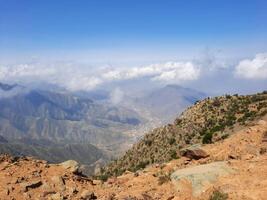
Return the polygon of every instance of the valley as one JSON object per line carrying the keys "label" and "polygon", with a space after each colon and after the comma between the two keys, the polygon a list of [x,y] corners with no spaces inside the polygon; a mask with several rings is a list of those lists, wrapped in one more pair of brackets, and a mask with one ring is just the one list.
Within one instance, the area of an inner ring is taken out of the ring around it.
{"label": "valley", "polygon": [[[143,136],[148,131],[165,123],[165,116],[170,115],[169,120],[176,116],[170,113],[170,107],[161,108],[160,114],[156,115],[153,110],[163,104],[178,105],[171,111],[179,114],[183,108],[204,96],[195,91],[179,87],[171,86],[167,86],[160,89],[156,89],[137,98],[129,95],[118,105],[112,104],[109,100],[108,91],[103,94],[101,99],[98,91],[84,94],[73,94],[67,91],[55,90],[31,89],[17,84],[11,85],[1,83],[1,88],[0,109],[0,130],[1,142],[0,153],[8,153],[15,156],[34,156],[37,158],[47,160],[52,163],[62,162],[65,160],[74,159],[86,166],[85,170],[87,174],[93,174],[95,169],[105,164],[110,160],[116,158],[121,155]],[[169,102],[164,102],[164,99],[154,102],[152,100],[158,96],[162,96],[164,92]]]}

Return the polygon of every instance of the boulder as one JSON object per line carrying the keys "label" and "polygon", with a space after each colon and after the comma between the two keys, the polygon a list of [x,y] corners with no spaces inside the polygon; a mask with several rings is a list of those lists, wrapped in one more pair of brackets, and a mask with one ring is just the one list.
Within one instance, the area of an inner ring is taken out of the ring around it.
{"label": "boulder", "polygon": [[63,162],[59,164],[61,166],[65,169],[70,171],[72,173],[79,173],[79,163],[74,160],[70,160]]}
{"label": "boulder", "polygon": [[188,190],[189,187],[191,191],[193,196],[195,196],[195,197],[199,195],[209,187],[212,183],[216,182],[217,178],[221,176],[224,176],[229,174],[234,173],[234,170],[227,165],[226,162],[215,162],[213,163],[195,166],[188,168],[181,169],[176,171],[171,175],[171,179],[175,187],[179,192]]}
{"label": "boulder", "polygon": [[84,190],[81,194],[81,199],[86,200],[93,200],[98,198],[94,195],[94,193],[93,192],[86,190]]}
{"label": "boulder", "polygon": [[191,147],[183,149],[180,151],[181,155],[190,159],[198,160],[204,158],[208,157],[209,155],[203,150],[198,146],[191,146]]}

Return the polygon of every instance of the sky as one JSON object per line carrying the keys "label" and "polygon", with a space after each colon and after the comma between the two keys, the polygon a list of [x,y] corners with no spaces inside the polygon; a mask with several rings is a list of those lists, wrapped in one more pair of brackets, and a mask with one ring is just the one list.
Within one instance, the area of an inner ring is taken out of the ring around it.
{"label": "sky", "polygon": [[[192,85],[203,85],[203,90],[208,83],[204,81],[208,76],[210,81],[217,81],[221,74],[231,77],[229,83],[233,84],[250,85],[251,91],[264,88],[267,77],[267,0],[226,0],[222,1],[206,0],[199,1],[171,0],[137,0],[133,1],[121,0],[23,0],[0,0],[0,81],[20,81],[39,80],[61,85],[71,90],[90,90],[96,86],[120,80],[126,80],[147,77],[153,81]],[[65,77],[71,79],[67,85]]]}

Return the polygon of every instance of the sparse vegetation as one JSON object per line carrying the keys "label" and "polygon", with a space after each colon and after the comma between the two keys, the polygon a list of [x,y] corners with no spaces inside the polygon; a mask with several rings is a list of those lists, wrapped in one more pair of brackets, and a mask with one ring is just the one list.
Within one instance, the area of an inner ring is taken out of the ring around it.
{"label": "sparse vegetation", "polygon": [[208,98],[199,102],[193,106],[188,108],[180,117],[176,119],[174,123],[153,130],[149,133],[145,135],[143,139],[136,144],[122,157],[115,162],[108,165],[104,170],[105,174],[112,175],[117,175],[119,171],[115,169],[120,168],[120,173],[125,170],[136,171],[144,168],[149,164],[166,162],[172,159],[178,159],[180,149],[185,148],[186,146],[198,143],[208,144],[218,140],[227,138],[237,124],[243,126],[247,124],[248,122],[267,114],[267,94],[263,93],[258,94],[243,96],[235,95],[231,96],[227,95],[214,98]]}
{"label": "sparse vegetation", "polygon": [[208,144],[212,143],[213,132],[207,132],[204,136],[202,140],[203,145],[204,144]]}
{"label": "sparse vegetation", "polygon": [[209,199],[210,200],[227,200],[228,198],[228,194],[222,192],[218,190],[216,190],[216,192],[215,190]]}
{"label": "sparse vegetation", "polygon": [[163,185],[163,184],[168,182],[171,181],[171,174],[172,172],[167,173],[163,173],[162,171],[159,173],[155,175],[158,177],[158,183],[159,185]]}

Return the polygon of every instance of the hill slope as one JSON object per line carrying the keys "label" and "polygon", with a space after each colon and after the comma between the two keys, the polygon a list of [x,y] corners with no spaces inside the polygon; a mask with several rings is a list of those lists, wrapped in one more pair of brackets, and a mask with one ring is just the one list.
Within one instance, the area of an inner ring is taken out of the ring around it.
{"label": "hill slope", "polygon": [[189,108],[177,118],[173,124],[169,124],[160,128],[155,129],[149,133],[129,150],[128,150],[124,156],[108,165],[102,172],[103,176],[118,175],[126,170],[135,171],[144,167],[149,164],[165,162],[180,156],[180,150],[185,147],[193,144],[202,143],[211,143],[226,138],[233,129],[245,125],[251,121],[267,114],[267,95],[266,92],[259,94],[243,96],[234,95],[234,96],[227,95],[222,97],[208,98],[202,101],[198,102],[193,106]]}
{"label": "hill slope", "polygon": [[197,160],[183,157],[161,165],[153,165],[135,173],[127,172],[116,178],[110,178],[107,182],[103,182],[85,177],[78,173],[79,169],[76,161],[70,161],[59,164],[48,164],[44,161],[26,157],[19,158],[2,155],[0,157],[0,199],[55,199],[94,199],[109,200],[113,199],[122,200],[130,199],[137,200],[167,199],[170,200],[186,200],[190,199],[199,200],[213,200],[240,199],[265,200],[267,195],[267,128],[267,116],[265,119],[257,121],[254,125],[249,126],[242,130],[235,133],[225,140],[205,145],[201,148],[208,154],[208,157]]}
{"label": "hill slope", "polygon": [[164,124],[168,122],[173,121],[184,109],[193,104],[197,101],[205,98],[207,96],[203,93],[189,88],[185,88],[178,85],[168,85],[159,89],[155,89],[151,92],[149,92],[136,100],[136,104],[144,108],[150,112],[152,117],[157,117]]}

